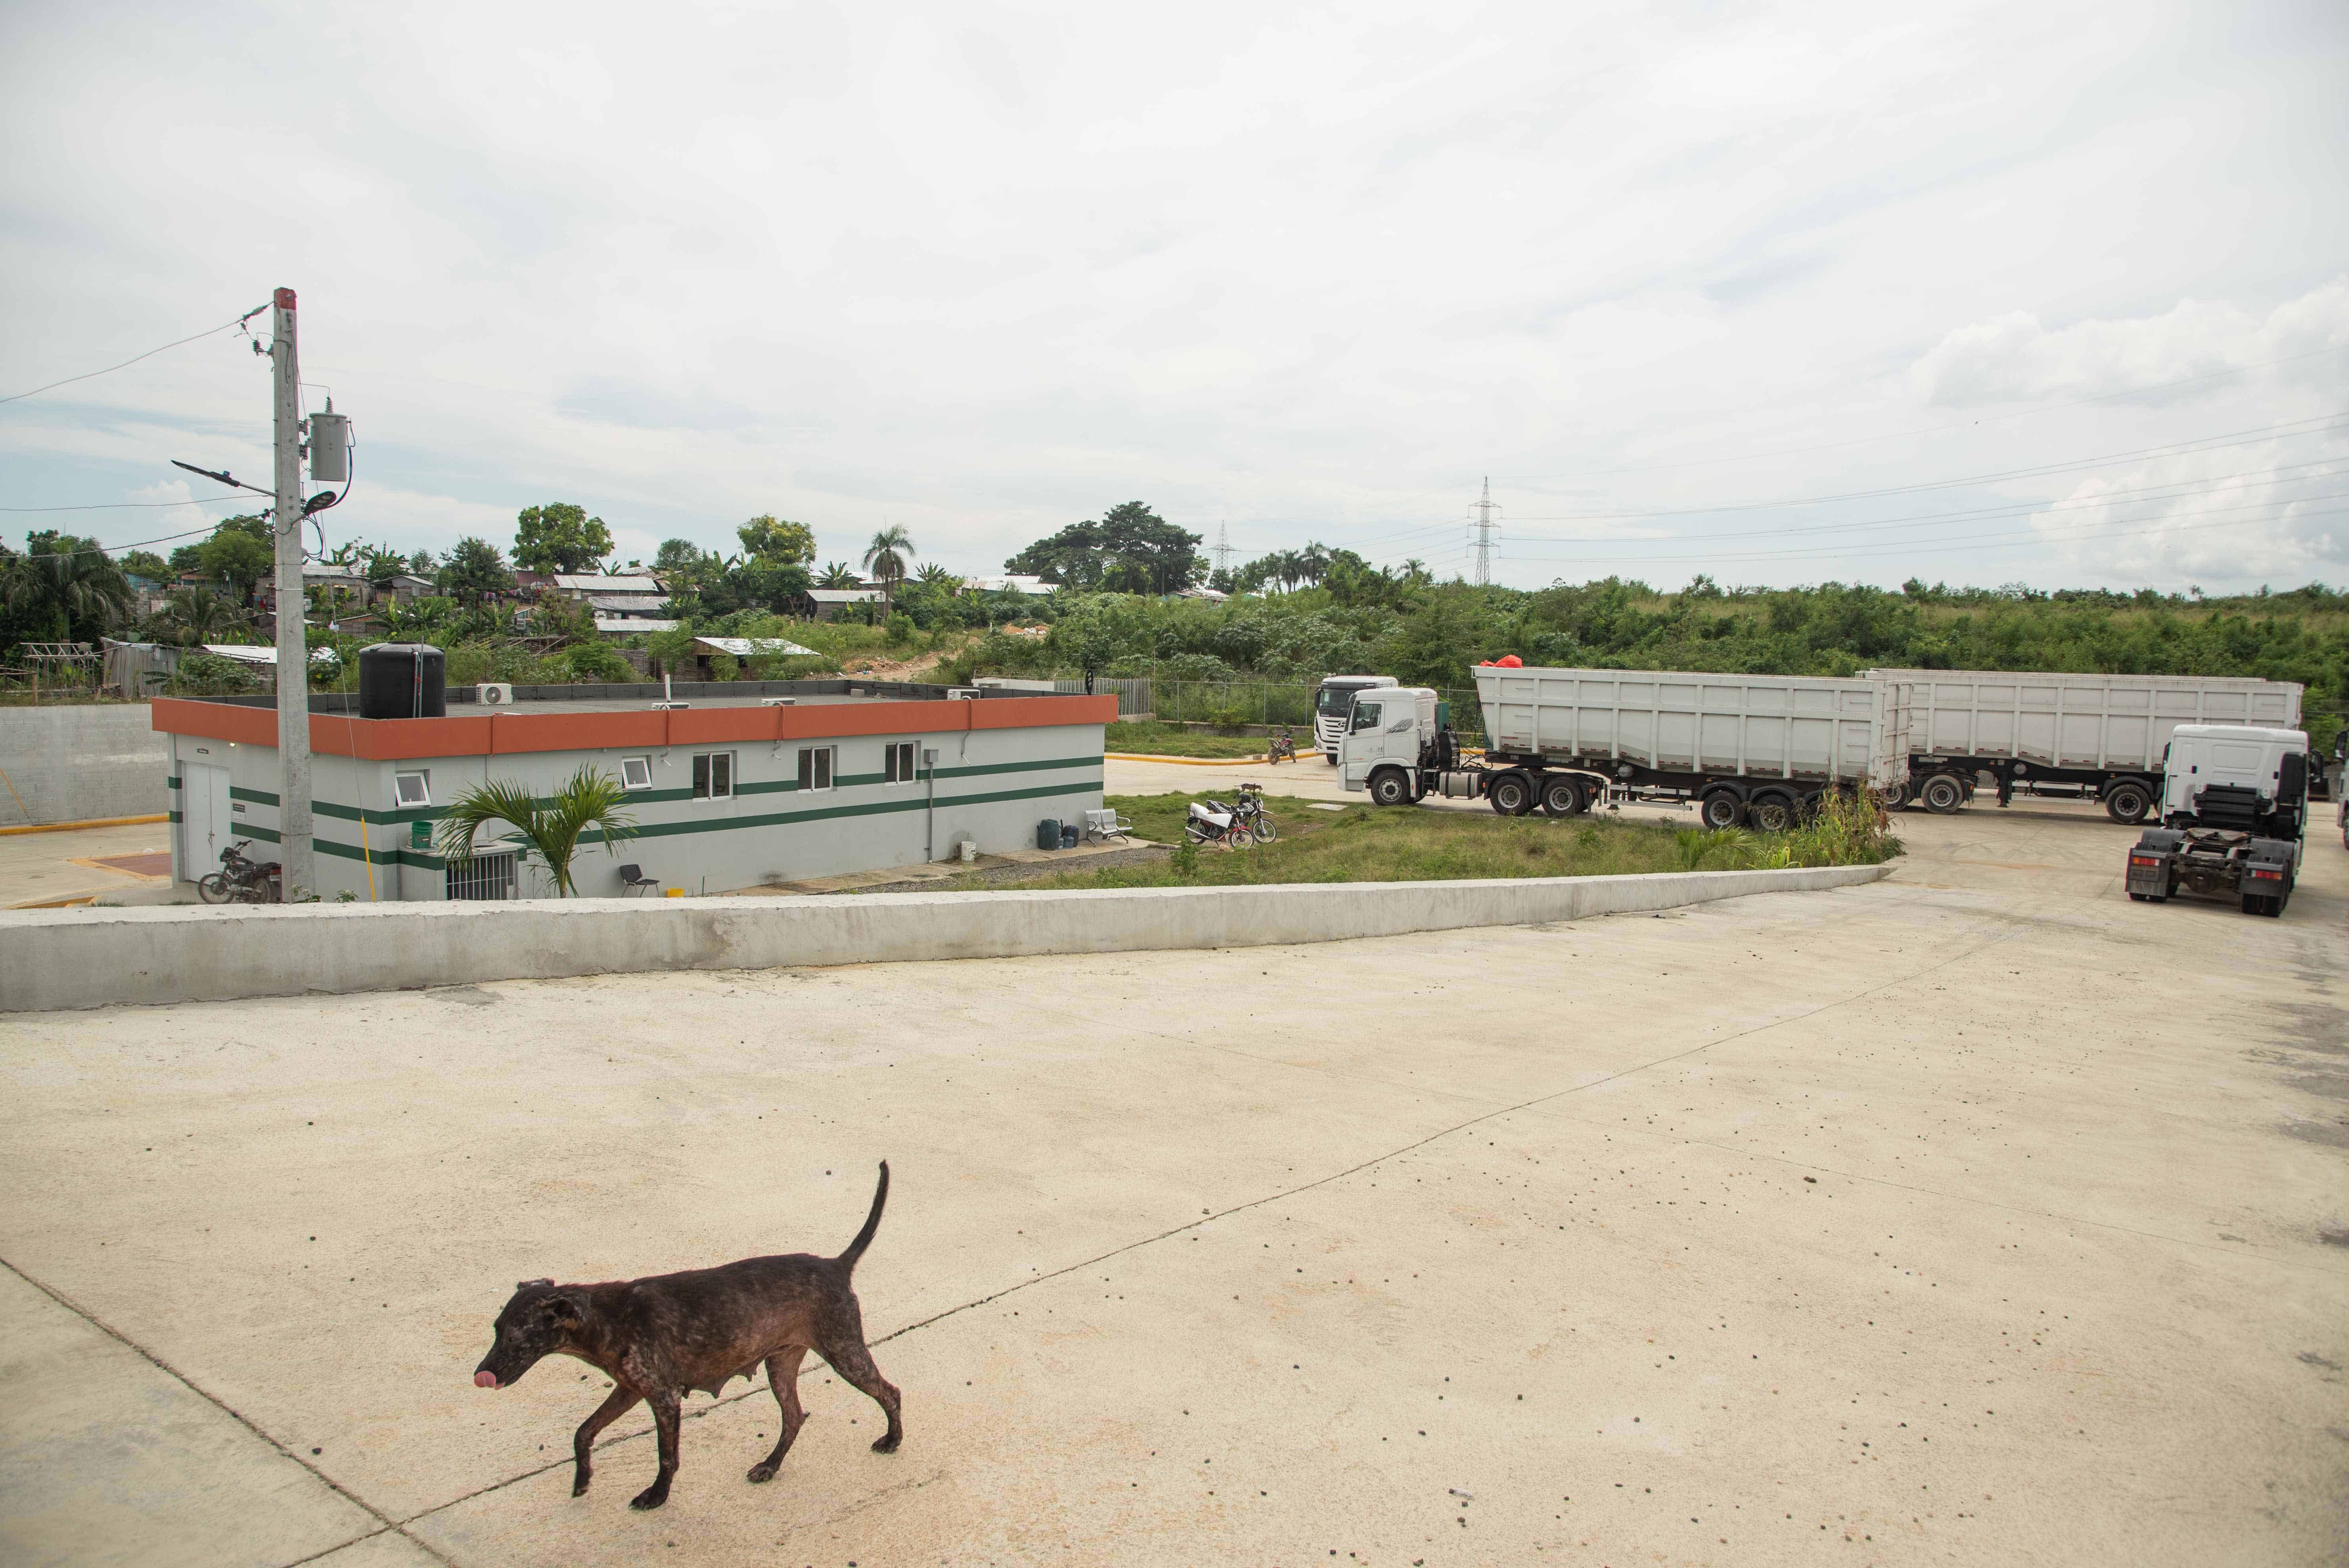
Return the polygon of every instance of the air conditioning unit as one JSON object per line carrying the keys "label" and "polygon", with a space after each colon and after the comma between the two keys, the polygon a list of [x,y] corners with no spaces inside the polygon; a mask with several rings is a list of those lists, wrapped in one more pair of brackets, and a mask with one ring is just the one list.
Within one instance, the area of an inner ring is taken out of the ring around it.
{"label": "air conditioning unit", "polygon": [[793,707],[797,699],[793,696],[768,696],[761,699],[761,706],[766,707]]}
{"label": "air conditioning unit", "polygon": [[947,693],[947,700],[976,700],[983,696],[981,689],[968,687],[949,687]]}
{"label": "air conditioning unit", "polygon": [[501,707],[511,706],[513,701],[512,686],[509,683],[483,683],[477,687],[477,702],[483,707]]}

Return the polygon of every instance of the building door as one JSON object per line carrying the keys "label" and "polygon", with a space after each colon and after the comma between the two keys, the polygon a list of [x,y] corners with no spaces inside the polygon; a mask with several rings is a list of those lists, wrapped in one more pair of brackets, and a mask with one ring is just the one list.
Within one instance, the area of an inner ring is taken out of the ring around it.
{"label": "building door", "polygon": [[233,820],[228,769],[189,762],[182,765],[183,847],[182,874],[191,882],[219,869],[221,852],[235,840],[235,825]]}

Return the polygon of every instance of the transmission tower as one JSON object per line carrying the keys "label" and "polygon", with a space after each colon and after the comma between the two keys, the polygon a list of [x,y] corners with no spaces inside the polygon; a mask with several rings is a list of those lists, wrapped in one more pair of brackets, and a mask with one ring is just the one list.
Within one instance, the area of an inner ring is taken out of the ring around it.
{"label": "transmission tower", "polygon": [[1489,585],[1491,579],[1490,572],[1495,524],[1492,517],[1496,506],[1491,500],[1488,475],[1484,481],[1482,497],[1473,509],[1476,514],[1475,552],[1475,582],[1479,585]]}
{"label": "transmission tower", "polygon": [[1219,525],[1218,540],[1214,551],[1215,569],[1217,573],[1228,573],[1232,555],[1234,552],[1229,541],[1227,522]]}

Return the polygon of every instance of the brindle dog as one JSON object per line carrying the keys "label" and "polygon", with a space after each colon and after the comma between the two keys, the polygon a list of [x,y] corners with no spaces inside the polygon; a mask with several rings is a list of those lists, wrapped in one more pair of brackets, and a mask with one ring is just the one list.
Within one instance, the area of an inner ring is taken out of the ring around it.
{"label": "brindle dog", "polygon": [[812,1348],[847,1382],[877,1401],[887,1418],[886,1432],[871,1445],[876,1452],[895,1451],[902,1439],[899,1390],[880,1375],[865,1345],[858,1301],[851,1287],[851,1272],[877,1231],[890,1181],[885,1161],[868,1219],[842,1255],[830,1259],[803,1254],[756,1257],[713,1268],[619,1282],[560,1286],[546,1279],[523,1282],[495,1320],[493,1345],[474,1376],[477,1387],[508,1387],[546,1354],[569,1355],[599,1368],[614,1380],[614,1391],[574,1433],[574,1498],[589,1489],[592,1442],[605,1427],[642,1400],[653,1408],[658,1440],[658,1476],[630,1505],[646,1511],[664,1504],[678,1463],[680,1407],[685,1392],[698,1388],[716,1396],[733,1377],[751,1377],[762,1361],[781,1412],[781,1430],[772,1451],[747,1473],[751,1483],[771,1480],[805,1419],[796,1390],[804,1353]]}

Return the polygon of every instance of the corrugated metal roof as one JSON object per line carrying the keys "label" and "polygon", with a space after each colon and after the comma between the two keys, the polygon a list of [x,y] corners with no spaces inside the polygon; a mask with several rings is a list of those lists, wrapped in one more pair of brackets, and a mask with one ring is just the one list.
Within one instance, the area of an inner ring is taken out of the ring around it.
{"label": "corrugated metal roof", "polygon": [[813,656],[814,651],[782,639],[699,636],[695,639],[697,645],[726,653],[738,658],[758,655]]}
{"label": "corrugated metal roof", "polygon": [[610,576],[599,574],[556,574],[554,579],[555,585],[562,590],[592,593],[664,595],[664,591],[655,578],[648,576]]}
{"label": "corrugated metal roof", "polygon": [[819,603],[859,603],[877,601],[883,596],[878,589],[841,590],[816,588],[808,591],[810,598]]}

